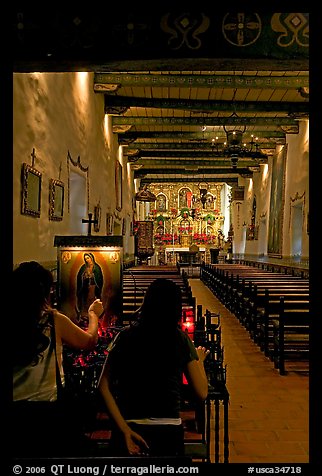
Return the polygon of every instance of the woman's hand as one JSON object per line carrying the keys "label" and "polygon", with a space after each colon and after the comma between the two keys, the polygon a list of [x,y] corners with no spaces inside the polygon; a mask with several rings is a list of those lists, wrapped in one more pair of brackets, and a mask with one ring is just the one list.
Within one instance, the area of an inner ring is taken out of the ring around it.
{"label": "woman's hand", "polygon": [[97,299],[89,306],[88,311],[88,312],[92,311],[99,317],[103,314],[104,310],[103,305],[100,299]]}
{"label": "woman's hand", "polygon": [[199,361],[204,362],[205,359],[210,352],[210,350],[208,350],[204,347],[200,346],[199,345],[196,349],[199,359]]}
{"label": "woman's hand", "polygon": [[130,455],[144,455],[148,453],[149,448],[146,442],[140,435],[129,428],[124,434],[125,441],[127,448],[128,451]]}

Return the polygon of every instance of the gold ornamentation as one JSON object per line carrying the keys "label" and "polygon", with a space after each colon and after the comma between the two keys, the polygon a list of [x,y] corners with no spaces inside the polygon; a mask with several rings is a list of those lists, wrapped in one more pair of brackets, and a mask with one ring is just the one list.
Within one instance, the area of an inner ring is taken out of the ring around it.
{"label": "gold ornamentation", "polygon": [[224,18],[222,24],[222,31],[225,39],[231,44],[241,47],[248,46],[256,42],[260,35],[262,30],[261,19],[257,13],[227,13]]}
{"label": "gold ornamentation", "polygon": [[307,18],[301,13],[274,13],[271,20],[271,26],[274,31],[281,33],[277,40],[277,44],[281,47],[287,47],[291,46],[294,42],[303,47],[309,47],[309,24]]}
{"label": "gold ornamentation", "polygon": [[170,35],[168,42],[169,47],[174,50],[177,50],[184,46],[185,46],[192,50],[196,50],[203,46],[199,36],[209,28],[210,21],[208,17],[202,13],[198,14],[198,16],[193,16],[189,13],[185,13],[174,18],[172,18],[170,13],[168,13],[162,17],[160,26],[162,30]]}

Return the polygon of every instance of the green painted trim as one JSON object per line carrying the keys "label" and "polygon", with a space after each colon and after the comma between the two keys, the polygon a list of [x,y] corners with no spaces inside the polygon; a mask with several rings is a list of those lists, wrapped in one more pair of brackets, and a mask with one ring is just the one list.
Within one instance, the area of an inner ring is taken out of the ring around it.
{"label": "green painted trim", "polygon": [[[125,155],[134,151],[138,149],[143,150],[161,150],[165,149],[172,150],[190,150],[205,149],[210,152],[213,150],[211,142],[206,142],[194,143],[188,142],[184,143],[180,142],[162,142],[157,143],[153,142],[147,143],[148,142],[141,143],[137,142],[134,146],[127,146],[124,150]],[[275,151],[276,144],[275,142],[255,142],[261,147],[268,149],[274,149]],[[225,138],[227,134],[221,134],[220,137]],[[213,136],[220,136],[216,133],[213,133]],[[246,138],[246,133],[244,135]]]}
{"label": "green painted trim", "polygon": [[239,126],[266,125],[264,126],[277,125],[298,126],[298,121],[294,119],[286,117],[278,117],[274,118],[270,117],[216,117],[212,118],[208,117],[150,117],[148,118],[144,116],[136,117],[122,117],[112,116],[112,125],[153,126],[157,125],[162,126],[166,125],[173,126],[222,126],[226,125]]}
{"label": "green painted trim", "polygon": [[267,76],[245,75],[222,75],[190,74],[174,75],[176,74],[148,74],[126,73],[96,73],[94,76],[94,86],[100,84],[121,84],[122,87],[150,87],[205,88],[233,88],[244,89],[257,88],[261,89],[265,88],[276,89],[296,89],[309,86],[309,77],[308,73],[300,76]]}
{"label": "green painted trim", "polygon": [[[219,137],[227,137],[224,131],[209,132],[205,131],[195,132],[183,132],[179,131],[175,132],[171,131],[137,131],[135,132],[129,132],[123,133],[118,135],[119,142],[134,141],[138,139],[171,139],[194,140],[205,140],[210,141],[214,136],[214,134]],[[256,127],[256,130],[248,130],[244,133],[252,133],[261,138],[276,138],[281,139],[285,141],[286,137],[285,132],[281,131],[272,131],[262,130]]]}
{"label": "green painted trim", "polygon": [[[176,167],[174,166],[193,167],[221,167],[225,167],[230,165],[230,158],[214,160],[208,160],[206,159],[202,160],[198,160],[194,159],[193,154],[184,163],[179,159],[160,159],[156,160],[152,158],[146,159],[138,159],[134,164],[150,167],[156,166],[158,167],[163,166]],[[252,166],[257,165],[257,161],[255,160],[244,159],[240,158],[239,163],[244,167],[248,167]],[[267,163],[267,160],[261,160],[260,164],[261,163]],[[163,171],[167,172],[168,168]],[[131,160],[128,161],[131,162]]]}
{"label": "green painted trim", "polygon": [[[233,110],[236,112],[280,112],[289,113],[309,114],[309,105],[308,100],[297,102],[269,101],[235,101],[229,100],[225,101],[203,100],[161,99],[140,98],[136,97],[113,96],[105,94],[105,114],[123,114],[129,107],[135,107],[183,110],[201,112],[199,111],[213,112],[217,111],[226,112],[230,112]],[[300,93],[298,98],[301,98]]]}
{"label": "green painted trim", "polygon": [[[161,183],[167,183],[165,184],[170,185],[173,183],[177,183],[181,182],[188,183],[194,183],[195,179],[192,179],[191,176],[189,177],[179,177],[181,178],[171,177],[171,179],[170,179],[162,177],[155,179],[157,178],[141,178],[140,183],[143,187],[144,184]],[[207,182],[210,183],[225,183],[235,185],[239,184],[238,183],[238,177],[207,177]]]}
{"label": "green painted trim", "polygon": [[[150,174],[159,175],[164,174],[168,175],[177,174],[190,175],[190,176],[195,174],[195,172],[191,170],[187,170],[183,168],[170,169],[158,168],[142,168],[144,169],[134,170],[134,178],[138,178]],[[241,174],[253,174],[246,167],[234,169],[230,166],[226,167],[227,168],[198,169],[198,174],[225,174],[227,175],[236,173]],[[227,164],[229,164],[229,159]]]}

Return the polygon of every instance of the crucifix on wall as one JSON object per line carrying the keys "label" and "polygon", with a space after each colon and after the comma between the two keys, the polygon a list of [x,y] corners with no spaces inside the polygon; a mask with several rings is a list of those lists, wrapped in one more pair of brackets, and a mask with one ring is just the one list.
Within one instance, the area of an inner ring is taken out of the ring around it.
{"label": "crucifix on wall", "polygon": [[82,219],[82,223],[88,223],[88,236],[91,236],[91,232],[92,226],[93,224],[97,224],[98,222],[98,220],[96,219],[92,219],[93,214],[91,213],[88,214],[88,219]]}

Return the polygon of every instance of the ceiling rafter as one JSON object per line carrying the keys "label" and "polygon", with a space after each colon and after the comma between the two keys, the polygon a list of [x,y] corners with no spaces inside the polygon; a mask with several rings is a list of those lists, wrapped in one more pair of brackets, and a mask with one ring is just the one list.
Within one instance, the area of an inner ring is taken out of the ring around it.
{"label": "ceiling rafter", "polygon": [[252,88],[289,89],[296,89],[309,86],[309,79],[307,73],[296,76],[287,75],[283,76],[279,75],[275,76],[271,73],[265,76],[253,75],[227,75],[205,74],[180,74],[126,73],[96,73],[94,77],[94,90],[100,92],[104,92],[103,86],[111,84],[115,84],[121,87],[155,87],[200,88],[243,88],[248,89]]}
{"label": "ceiling rafter", "polygon": [[197,126],[201,127],[206,126],[250,126],[254,125],[273,126],[292,126],[298,129],[298,121],[295,119],[287,117],[265,117],[261,116],[251,117],[240,116],[234,117],[152,117],[139,116],[135,117],[124,117],[112,116],[112,126],[126,125],[137,126]]}
{"label": "ceiling rafter", "polygon": [[105,94],[105,113],[108,114],[123,114],[131,107],[183,110],[190,111],[202,112],[210,114],[217,112],[231,112],[232,108],[236,113],[249,112],[272,112],[289,114],[294,113],[309,114],[309,106],[308,102],[298,101],[299,102],[279,101],[273,101],[269,102],[263,101],[234,101],[233,106],[230,100],[195,100],[191,99],[187,100],[179,99],[162,99],[133,97],[119,96],[121,95],[114,96]]}
{"label": "ceiling rafter", "polygon": [[[226,136],[225,131],[219,131],[213,132],[207,131],[194,132],[174,131],[155,131],[141,130],[139,131],[130,131],[118,135],[119,142],[123,143],[136,141],[142,139],[163,139],[161,140],[170,139],[191,141],[195,141],[195,145],[201,141],[211,141],[214,136],[214,134],[222,138]],[[250,134],[256,134],[260,138],[275,139],[279,139],[281,143],[285,143],[286,135],[284,131],[278,130],[265,130],[257,126],[255,131],[249,131]]]}
{"label": "ceiling rafter", "polygon": [[[213,147],[211,142],[200,142],[196,143],[192,142],[138,142],[132,147],[127,145],[124,149],[124,154],[126,155],[130,154],[138,149],[146,151],[155,150],[207,150],[212,151]],[[276,144],[275,142],[261,142],[257,141],[258,146],[262,148],[271,149],[275,150]],[[218,135],[216,132],[216,138]]]}
{"label": "ceiling rafter", "polygon": [[[139,158],[136,162],[136,164],[146,166],[150,168],[157,167],[161,165],[167,167],[178,167],[189,168],[194,167],[196,170],[200,167],[225,167],[230,166],[230,159],[228,158],[224,159],[222,158],[215,160],[204,159],[202,160],[195,159],[192,157],[186,157],[184,161],[177,159],[171,159],[165,158],[157,160],[157,161],[153,158]],[[256,165],[254,160],[239,158],[239,165],[243,167],[250,167]]]}

